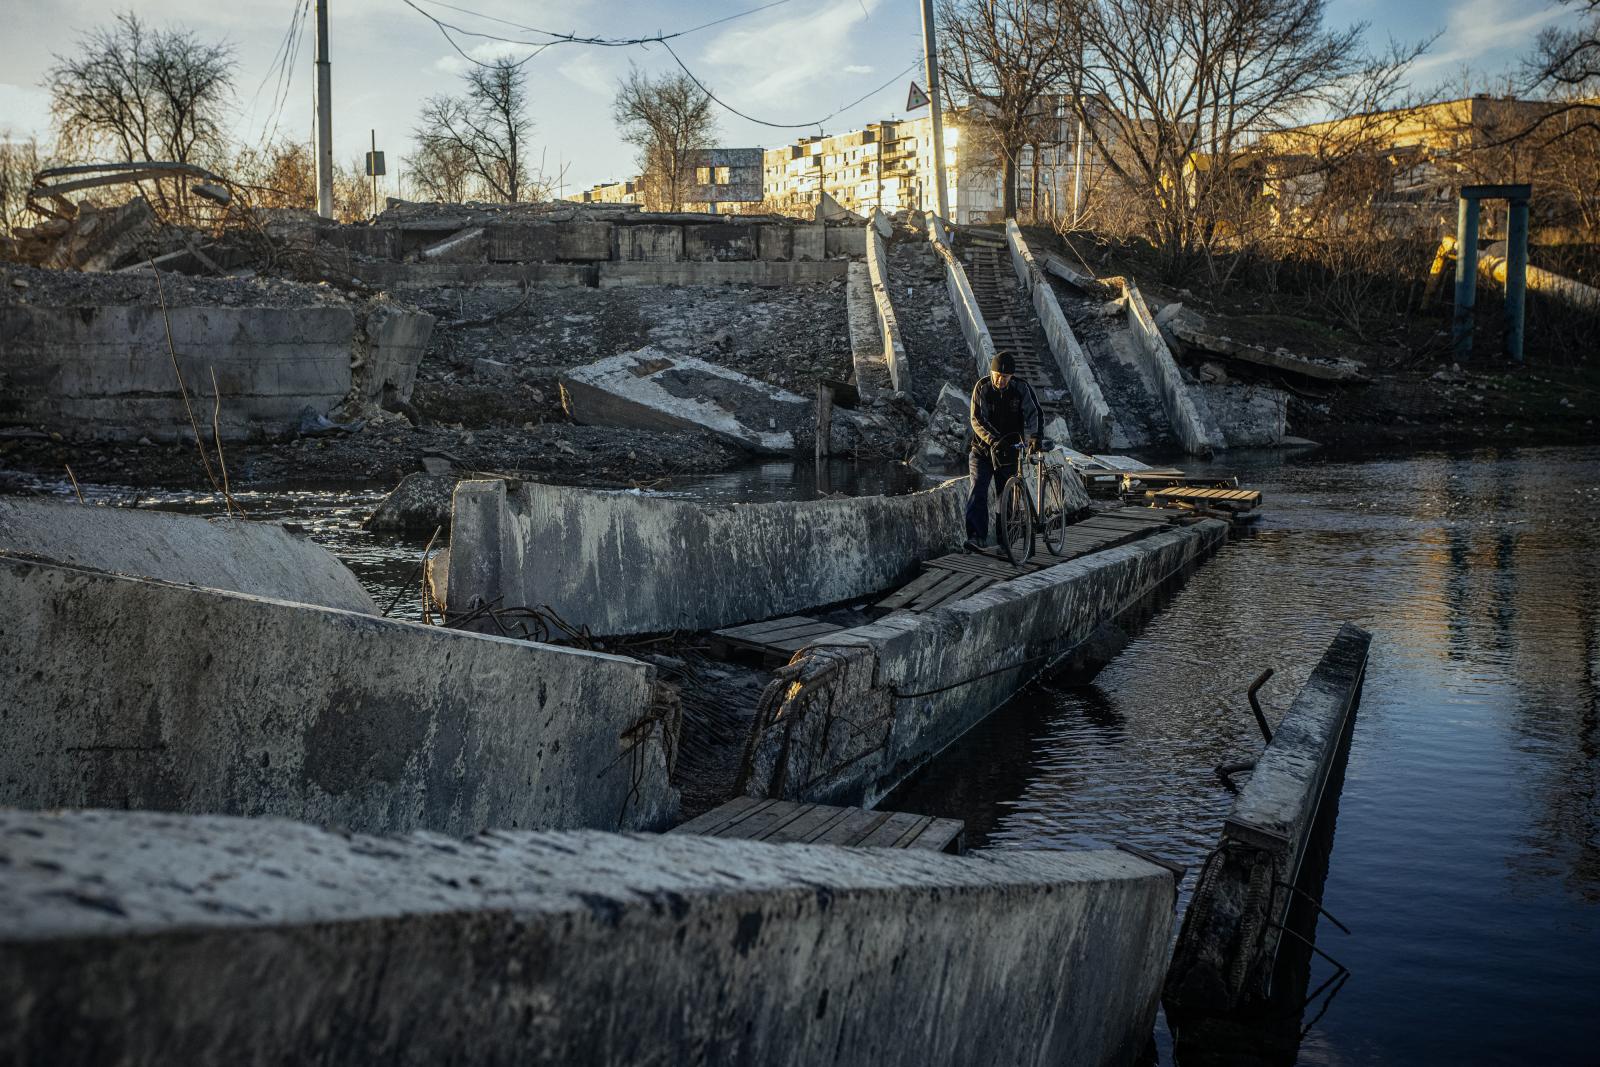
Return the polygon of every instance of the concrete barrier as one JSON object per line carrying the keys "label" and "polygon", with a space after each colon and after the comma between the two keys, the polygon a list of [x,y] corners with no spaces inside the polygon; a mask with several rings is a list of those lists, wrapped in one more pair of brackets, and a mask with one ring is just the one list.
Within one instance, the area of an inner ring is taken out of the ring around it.
{"label": "concrete barrier", "polygon": [[172,306],[165,318],[158,306],[104,304],[80,306],[0,305],[0,349],[7,357],[0,369],[0,423],[41,425],[78,439],[178,441],[193,435],[168,342],[169,321],[173,349],[202,433],[212,436],[213,372],[220,401],[216,421],[224,441],[281,436],[297,431],[304,410],[326,415],[351,395],[375,399],[387,382],[407,396],[434,321],[429,315],[383,302],[366,306],[311,302],[304,307]]}
{"label": "concrete barrier", "polygon": [[889,281],[887,253],[882,232],[887,226],[886,217],[875,208],[865,228],[865,256],[881,340],[882,360],[887,365],[893,388],[901,392],[911,392],[910,372],[905,348],[896,315],[888,289]]}
{"label": "concrete barrier", "polygon": [[335,836],[292,823],[106,812],[4,813],[0,819],[0,1061],[16,1063],[222,1066],[300,1063],[633,1065],[648,1063],[925,1067],[929,1064],[1119,1065],[1134,1062],[1151,1033],[1174,896],[1171,872],[1122,852],[1007,851],[965,858],[905,849],[842,848],[661,835],[499,832],[468,842]]}
{"label": "concrete barrier", "polygon": [[1325,800],[1324,789],[1348,741],[1348,723],[1359,701],[1372,635],[1356,625],[1344,623],[1258,758],[1225,822],[1220,845],[1203,867],[1186,914],[1166,981],[1165,996],[1173,1012],[1210,1016],[1254,1010],[1266,1003],[1282,927],[1292,902],[1307,844]]}
{"label": "concrete barrier", "polygon": [[965,480],[957,479],[932,490],[893,497],[863,497],[750,504],[716,505],[623,492],[606,492],[525,482],[509,489],[504,481],[469,481],[458,484],[453,505],[448,608],[455,613],[498,599],[506,606],[550,606],[572,626],[585,625],[598,635],[707,629],[783,615],[864,596],[893,586],[922,560],[955,549],[961,542]]}
{"label": "concrete barrier", "polygon": [[800,801],[871,806],[1010,697],[1021,686],[1079,650],[1099,630],[1141,604],[1226,540],[1227,524],[1206,520],[995,585],[977,594],[922,613],[896,612],[874,623],[827,636],[827,647],[803,651],[779,675],[757,715],[755,741],[739,787],[744,794]]}
{"label": "concrete barrier", "polygon": [[1138,342],[1137,349],[1146,361],[1146,366],[1156,385],[1173,430],[1186,452],[1207,457],[1217,450],[1226,448],[1226,442],[1208,426],[1210,421],[1200,407],[1201,403],[1185,381],[1137,285],[1130,278],[1119,278],[1130,328]]}
{"label": "concrete barrier", "polygon": [[0,557],[0,602],[8,607],[0,641],[0,806],[140,808],[174,812],[285,816],[358,832],[393,833],[422,829],[460,836],[491,828],[660,827],[671,820],[677,803],[668,782],[668,753],[677,738],[672,695],[657,685],[653,666],[623,658],[470,634],[318,607]]}
{"label": "concrete barrier", "polygon": [[1050,351],[1066,383],[1081,424],[1092,440],[1084,447],[1095,448],[1108,447],[1112,439],[1114,419],[1089,362],[1056,298],[1054,291],[1045,278],[1015,221],[1007,220],[1006,229],[1014,270],[1031,295],[1032,303],[1043,328]]}
{"label": "concrete barrier", "polygon": [[373,599],[347,567],[326,550],[273,524],[226,518],[208,518],[132,508],[89,506],[61,501],[13,497],[0,499],[0,553],[129,575],[377,615]]}
{"label": "concrete barrier", "polygon": [[867,263],[850,262],[848,266],[846,289],[847,320],[850,340],[853,370],[853,383],[860,397],[868,400],[893,387],[889,366],[885,361],[882,336]]}
{"label": "concrete barrier", "polygon": [[959,325],[975,363],[976,372],[979,377],[987,375],[996,351],[979,305],[963,267],[953,249],[943,221],[936,216],[928,215],[928,238],[944,264],[947,286]]}

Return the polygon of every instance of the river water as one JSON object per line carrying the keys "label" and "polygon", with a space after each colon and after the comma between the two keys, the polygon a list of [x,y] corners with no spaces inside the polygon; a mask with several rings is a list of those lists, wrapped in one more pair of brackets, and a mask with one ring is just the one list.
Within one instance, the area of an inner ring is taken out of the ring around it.
{"label": "river water", "polygon": [[[1266,495],[1263,517],[1196,570],[1092,683],[1030,688],[960,741],[883,806],[964,818],[973,848],[1084,848],[1125,841],[1189,865],[1180,906],[1232,800],[1212,768],[1255,756],[1261,743],[1243,693],[1265,667],[1277,672],[1262,694],[1273,719],[1285,709],[1342,620],[1354,621],[1375,633],[1363,700],[1356,719],[1323,902],[1353,933],[1320,923],[1316,943],[1353,973],[1298,1047],[1301,1064],[1600,1063],[1596,1019],[1600,1014],[1600,590],[1600,448],[1351,459],[1315,453],[1231,456],[1223,466]],[[396,617],[417,616],[417,566],[427,537],[375,537],[360,526],[385,490],[346,485],[239,494],[253,518],[292,519],[343,558]],[[808,464],[773,463],[676,482],[656,490],[714,501],[813,497],[818,491]],[[203,495],[84,486],[86,496],[110,502],[216,514],[222,503]],[[907,492],[916,480],[899,472],[834,470],[828,489],[849,492]],[[1175,1061],[1169,1034],[1159,1025],[1155,1040],[1162,1063]],[[1312,965],[1311,989],[1333,971],[1319,958]]]}
{"label": "river water", "polygon": [[[1316,944],[1351,970],[1351,977],[1298,1046],[1303,1064],[1600,1063],[1600,616],[1600,448],[1354,459],[1312,453],[1229,458],[1225,467],[1265,494],[1265,514],[1192,575],[1126,648],[1089,683],[1030,688],[958,743],[883,806],[963,818],[971,846],[990,849],[1103,847],[1125,841],[1189,865],[1180,907],[1232,801],[1212,768],[1253,757],[1262,745],[1243,692],[1263,668],[1278,672],[1262,692],[1270,719],[1282,714],[1342,620],[1357,622],[1375,634],[1362,702],[1356,719],[1322,901],[1352,932],[1319,923]],[[1174,1062],[1164,1024],[1156,1034],[1161,1062]],[[1310,989],[1334,972],[1316,959]]]}

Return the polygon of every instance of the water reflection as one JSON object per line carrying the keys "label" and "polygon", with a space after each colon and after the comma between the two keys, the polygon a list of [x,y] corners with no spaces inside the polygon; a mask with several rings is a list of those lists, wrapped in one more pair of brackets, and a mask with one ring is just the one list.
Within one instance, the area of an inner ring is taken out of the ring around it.
{"label": "water reflection", "polygon": [[[1225,464],[1266,494],[1266,511],[1254,535],[1236,539],[1197,572],[1091,685],[1027,692],[936,763],[888,804],[971,819],[969,839],[984,847],[1084,847],[1124,840],[1193,866],[1213,844],[1231,799],[1210,772],[1217,763],[1250,758],[1261,745],[1242,696],[1251,678],[1268,666],[1279,672],[1262,693],[1271,719],[1281,714],[1343,619],[1375,632],[1363,706],[1355,730],[1326,889],[1326,906],[1355,930],[1335,951],[1354,976],[1299,1049],[1300,1063],[1388,1062],[1576,1062],[1592,1059],[1589,1019],[1600,983],[1600,608],[1600,448],[1495,452],[1365,461],[1311,456],[1231,457]],[[1312,989],[1333,972],[1317,958],[1309,966]]]}

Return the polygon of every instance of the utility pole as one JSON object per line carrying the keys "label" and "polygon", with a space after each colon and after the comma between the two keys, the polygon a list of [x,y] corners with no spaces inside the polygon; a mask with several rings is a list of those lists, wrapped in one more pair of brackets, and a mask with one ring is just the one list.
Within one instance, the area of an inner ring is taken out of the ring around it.
{"label": "utility pole", "polygon": [[372,218],[376,219],[378,212],[378,176],[381,170],[377,165],[378,154],[376,148],[375,129],[371,129],[371,147],[369,167],[369,172],[372,176]]}
{"label": "utility pole", "polygon": [[934,165],[938,213],[940,218],[950,221],[941,111],[941,96],[938,63],[935,42],[935,27],[933,0],[921,0],[926,75],[929,85]]}
{"label": "utility pole", "polygon": [[316,125],[317,213],[324,218],[330,219],[334,216],[332,165],[331,121],[331,71],[328,52],[328,27],[327,0],[316,0],[316,47],[315,60],[316,82],[315,91]]}

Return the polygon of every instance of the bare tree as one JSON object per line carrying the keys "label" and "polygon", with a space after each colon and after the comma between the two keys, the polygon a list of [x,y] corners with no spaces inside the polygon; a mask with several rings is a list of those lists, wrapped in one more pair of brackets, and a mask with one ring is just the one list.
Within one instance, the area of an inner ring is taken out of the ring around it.
{"label": "bare tree", "polygon": [[947,95],[964,105],[965,135],[975,137],[999,163],[1003,183],[1002,205],[1004,218],[1015,218],[1017,211],[1017,167],[1023,147],[1037,145],[1055,142],[1056,115],[1047,98],[1059,86],[1064,70],[1065,51],[1060,37],[1049,29],[1050,5],[1044,0],[942,0],[938,10],[941,73]]}
{"label": "bare tree", "polygon": [[[126,162],[160,160],[206,164],[220,160],[227,146],[223,124],[232,95],[232,48],[225,43],[205,43],[188,31],[151,29],[131,12],[124,12],[111,24],[83,35],[77,55],[57,58],[46,78],[62,158],[82,162],[104,157]],[[188,200],[183,181],[153,182],[157,210],[182,213]]]}
{"label": "bare tree", "polygon": [[533,126],[528,118],[524,71],[516,62],[504,57],[490,64],[473,66],[463,76],[467,91],[461,96],[436,96],[426,100],[414,135],[418,148],[406,161],[414,183],[452,201],[462,199],[469,189],[475,189],[487,199],[512,203],[538,196],[543,190],[543,178],[530,173],[525,155],[526,141]]}
{"label": "bare tree", "polygon": [[9,235],[21,226],[31,225],[36,219],[27,207],[27,195],[37,171],[45,165],[40,155],[36,139],[15,140],[9,131],[0,131],[0,235]]}
{"label": "bare tree", "polygon": [[283,139],[273,142],[260,151],[245,148],[236,157],[231,167],[232,175],[240,187],[248,191],[255,206],[274,209],[295,208],[314,210],[316,201],[315,170],[312,148],[305,142]]}
{"label": "bare tree", "polygon": [[653,80],[636,66],[620,81],[612,113],[625,141],[638,147],[645,203],[652,210],[680,211],[693,178],[692,172],[699,154],[712,145],[715,134],[711,97],[684,73],[664,75]]}
{"label": "bare tree", "polygon": [[1562,0],[1582,10],[1580,21],[1574,26],[1547,29],[1542,32],[1531,65],[1537,82],[1549,82],[1574,89],[1591,88],[1600,83],[1600,0]]}
{"label": "bare tree", "polygon": [[408,182],[417,197],[451,203],[458,203],[468,199],[473,185],[475,172],[473,155],[457,145],[438,142],[420,144],[415,152],[405,157]]}
{"label": "bare tree", "polygon": [[1244,200],[1238,185],[1246,176],[1236,165],[1248,147],[1266,134],[1294,125],[1319,109],[1336,114],[1353,114],[1352,95],[1371,100],[1394,92],[1404,69],[1425,44],[1372,58],[1362,48],[1363,25],[1332,32],[1324,28],[1325,0],[1053,0],[1057,32],[1071,57],[1067,80],[1073,104],[1102,162],[1144,208],[1146,235],[1164,255],[1170,273],[1183,273],[1197,251],[1216,235],[1215,221],[1220,206]]}

